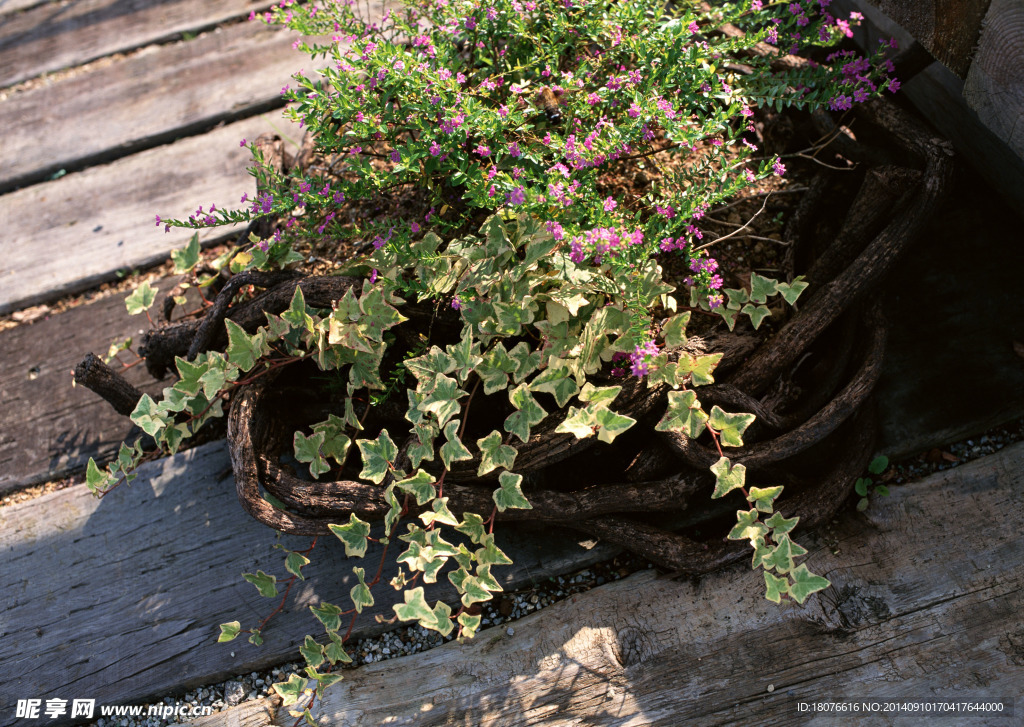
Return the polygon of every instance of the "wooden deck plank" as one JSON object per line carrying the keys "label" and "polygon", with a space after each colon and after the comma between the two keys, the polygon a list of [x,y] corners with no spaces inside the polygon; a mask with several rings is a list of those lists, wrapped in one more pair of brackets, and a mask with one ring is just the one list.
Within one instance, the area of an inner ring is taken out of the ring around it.
{"label": "wooden deck plank", "polygon": [[[993,456],[894,490],[892,496],[874,501],[864,517],[848,512],[822,536],[798,538],[811,549],[808,567],[831,578],[834,587],[812,597],[805,607],[778,607],[762,599],[763,579],[744,563],[688,583],[660,580],[647,572],[597,588],[511,624],[486,630],[466,646],[452,643],[424,653],[357,668],[329,691],[317,712],[325,725],[512,725],[847,724],[920,724],[921,715],[827,716],[798,711],[798,702],[979,701],[1017,698],[1016,715],[929,715],[928,724],[1019,725],[1024,676],[1024,628],[1020,620],[1024,586],[1024,444],[1016,444]],[[295,720],[282,708],[273,724],[289,725]]]}
{"label": "wooden deck plank", "polygon": [[0,15],[12,14],[19,11],[23,11],[44,4],[52,0],[0,0]]}
{"label": "wooden deck plank", "polygon": [[[143,467],[136,482],[97,501],[83,485],[56,492],[27,503],[0,508],[0,577],[8,585],[0,599],[0,637],[5,645],[0,659],[0,724],[10,724],[17,698],[95,698],[99,704],[138,703],[296,658],[303,635],[323,632],[307,607],[323,599],[347,605],[353,565],[375,566],[378,561],[372,550],[365,560],[347,562],[335,537],[321,538],[305,581],[292,590],[294,598],[264,631],[265,644],[258,648],[241,639],[229,645],[217,644],[218,624],[236,619],[249,627],[273,610],[279,599],[264,599],[239,576],[243,572],[284,573],[281,551],[272,548],[277,541],[291,548],[308,547],[309,538],[281,537],[247,517],[236,499],[225,444],[216,442]],[[585,547],[558,532],[535,536],[505,528],[498,542],[517,562],[497,573],[507,591],[608,557],[616,551],[605,546]],[[372,614],[392,612],[396,591],[386,586],[374,590],[379,603],[361,617],[354,633],[356,638],[383,630]],[[446,583],[428,587],[432,599],[453,597],[454,589]],[[385,567],[385,581],[394,575],[394,565]]]}
{"label": "wooden deck plank", "polygon": [[59,170],[73,171],[88,165],[106,161],[209,128],[222,121],[232,120],[281,106],[280,91],[305,58],[290,47],[297,35],[258,23],[245,22],[221,28],[190,41],[155,47],[80,74],[14,95],[0,103],[0,127],[5,129],[3,145],[11,151],[0,171],[0,192],[46,179]]}
{"label": "wooden deck plank", "polygon": [[[136,346],[150,324],[144,316],[129,316],[125,308],[123,294],[117,294],[36,322],[0,332],[0,424],[0,494],[84,470],[89,457],[100,459],[114,456],[121,441],[138,433],[133,424],[87,388],[72,386],[71,372],[89,351],[102,356],[114,341],[134,337]],[[125,371],[126,380],[153,395],[170,382],[155,382],[141,365]],[[173,280],[165,279],[151,284],[164,294],[173,286]]]}
{"label": "wooden deck plank", "polygon": [[[200,205],[236,206],[243,193],[253,194],[253,181],[246,171],[251,159],[248,149],[239,147],[239,141],[274,129],[288,137],[291,126],[276,113],[235,122],[198,137],[192,137],[0,197],[0,228],[6,231],[0,263],[0,313],[82,290],[112,278],[117,270],[147,265],[167,258],[170,249],[185,246],[189,236],[177,229],[166,235],[162,226],[154,225],[154,215],[186,217]],[[208,244],[235,233],[222,226],[205,231],[199,238]]]}
{"label": "wooden deck plank", "polygon": [[0,89],[49,72],[82,64],[110,54],[132,50],[148,44],[171,40],[183,32],[194,32],[236,18],[264,10],[274,3],[265,0],[86,0],[40,5],[8,17],[0,25]]}

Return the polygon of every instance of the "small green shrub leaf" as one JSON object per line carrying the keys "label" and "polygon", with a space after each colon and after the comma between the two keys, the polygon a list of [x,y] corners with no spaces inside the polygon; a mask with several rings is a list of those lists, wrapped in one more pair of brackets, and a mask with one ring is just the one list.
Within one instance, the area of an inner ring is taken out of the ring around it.
{"label": "small green shrub leaf", "polygon": [[362,557],[366,552],[370,530],[370,525],[351,512],[349,522],[343,525],[333,524],[328,525],[329,530],[339,538],[344,545],[346,557]]}
{"label": "small green shrub leaf", "polygon": [[826,578],[816,575],[810,572],[805,564],[802,564],[790,573],[791,582],[789,585],[789,593],[798,603],[803,604],[807,597],[813,593],[828,588],[831,584]]}
{"label": "small green shrub leaf", "polygon": [[241,628],[239,621],[233,621],[231,622],[220,625],[221,632],[217,640],[220,643],[228,642],[234,640],[240,634]]}
{"label": "small green shrub leaf", "polygon": [[668,402],[665,414],[655,426],[656,431],[677,431],[694,440],[704,431],[708,416],[703,410],[695,392],[691,390],[669,391],[668,396]]}
{"label": "small green shrub leaf", "polygon": [[711,409],[708,425],[720,434],[721,444],[725,446],[738,447],[743,446],[742,437],[743,433],[755,419],[755,414],[729,414],[716,405]]}
{"label": "small green shrub leaf", "polygon": [[276,586],[276,576],[265,574],[262,570],[258,570],[256,574],[244,573],[242,578],[255,585],[261,596],[270,598],[275,597],[278,593]]}
{"label": "small green shrub leaf", "polygon": [[524,496],[521,489],[522,476],[508,472],[502,472],[499,478],[500,487],[493,493],[493,499],[500,513],[509,508],[520,509],[532,509],[532,506]]}
{"label": "small green shrub leaf", "polygon": [[148,281],[143,281],[125,300],[127,312],[131,315],[135,315],[147,311],[154,303],[157,291],[150,286]]}
{"label": "small green shrub leaf", "polygon": [[711,498],[719,498],[724,496],[735,489],[744,487],[746,467],[742,464],[732,466],[728,458],[722,457],[709,469],[716,477],[716,486]]}
{"label": "small green shrub leaf", "polygon": [[188,273],[198,264],[200,252],[200,246],[198,238],[198,233],[194,233],[187,246],[181,250],[171,251],[170,255],[174,265],[174,274],[180,274]]}
{"label": "small green shrub leaf", "polygon": [[415,497],[417,505],[422,506],[428,502],[436,496],[435,478],[424,470],[420,469],[413,475],[395,483],[395,487]]}
{"label": "small green shrub leaf", "polygon": [[397,456],[398,448],[389,436],[388,432],[385,428],[375,440],[357,440],[356,442],[362,456],[363,468],[359,475],[360,479],[366,479],[379,485],[387,474],[389,468]]}

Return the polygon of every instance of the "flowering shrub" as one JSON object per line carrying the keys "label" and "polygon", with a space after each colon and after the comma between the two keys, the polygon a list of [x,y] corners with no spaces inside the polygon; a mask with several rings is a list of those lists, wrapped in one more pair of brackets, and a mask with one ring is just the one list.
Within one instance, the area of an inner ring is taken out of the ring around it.
{"label": "flowering shrub", "polygon": [[[452,513],[443,485],[455,462],[472,462],[477,477],[494,480],[494,511],[530,507],[515,470],[517,450],[550,415],[561,417],[553,431],[610,442],[636,422],[621,412],[623,381],[638,376],[649,387],[671,388],[658,430],[710,436],[722,457],[713,467],[716,498],[740,488],[750,504],[728,537],[752,541],[755,567],[764,567],[768,598],[803,600],[829,583],[793,561],[805,552],[787,535],[796,523],[772,511],[781,487],[746,487],[744,465],[730,463],[722,448],[739,446],[754,415],[702,409],[696,389],[711,382],[720,355],[694,355],[684,350],[691,311],[715,311],[731,330],[742,316],[758,329],[775,295],[792,304],[807,284],[752,275],[750,289],[724,289],[717,262],[702,248],[701,219],[708,210],[771,175],[786,173],[781,158],[761,156],[749,137],[754,108],[823,107],[842,109],[899,86],[887,61],[834,52],[826,65],[786,55],[834,44],[850,34],[848,21],[828,14],[829,2],[719,2],[702,11],[693,3],[497,0],[493,2],[438,0],[390,11],[376,24],[359,20],[348,3],[298,6],[286,1],[263,18],[331,42],[301,46],[320,70],[298,74],[284,90],[289,114],[315,134],[317,162],[299,174],[282,175],[257,162],[253,169],[260,193],[238,210],[214,206],[185,220],[160,220],[168,229],[248,222],[264,215],[281,221],[273,234],[227,256],[233,271],[275,270],[303,259],[308,245],[363,240],[369,251],[344,269],[362,279],[329,309],[308,306],[299,287],[289,309],[252,333],[228,320],[228,349],[177,362],[179,379],[158,402],[145,395],[131,418],[170,452],[222,409],[223,394],[273,367],[306,358],[343,377],[342,413],[294,434],[294,455],[314,479],[350,465],[357,449],[363,466],[357,477],[382,486],[390,506],[384,539],[394,538],[400,518],[419,511],[419,521],[397,537],[409,546],[399,557],[410,572],[392,584],[406,592],[395,616],[442,632],[472,635],[481,622],[473,606],[501,588],[489,569],[508,560],[493,540],[494,513]],[[449,340],[427,339],[390,372],[381,369],[410,305],[439,301],[457,318],[462,334]],[[361,439],[357,402],[368,391],[383,399],[401,390],[411,444],[403,457],[387,429]],[[313,609],[330,639],[325,646],[308,637],[302,651],[320,688],[339,678],[318,669],[347,659],[339,633],[341,608],[324,603]],[[414,189],[428,211],[354,224],[341,209],[402,189]],[[506,392],[512,412],[503,423],[475,440],[466,439],[469,405],[479,388],[484,396]],[[613,196],[606,177],[671,158],[677,160],[644,195]],[[103,491],[131,472],[142,451],[127,447],[105,472],[90,461],[89,485]],[[457,614],[444,603],[429,605],[416,581],[433,582],[444,566],[463,599]],[[365,553],[371,526],[353,514],[348,522],[330,526],[351,556]],[[680,254],[689,270],[682,296],[663,280],[659,259]],[[354,612],[374,603],[363,569],[355,568]],[[199,260],[196,238],[175,260],[187,272]],[[277,594],[272,576],[246,574],[266,596]],[[306,557],[291,552],[286,568],[297,578]],[[144,311],[153,296],[137,290],[131,307]],[[241,633],[238,622],[223,626],[223,641]],[[278,688],[293,699],[302,688],[298,682]],[[457,547],[442,534],[453,530],[465,537]]]}

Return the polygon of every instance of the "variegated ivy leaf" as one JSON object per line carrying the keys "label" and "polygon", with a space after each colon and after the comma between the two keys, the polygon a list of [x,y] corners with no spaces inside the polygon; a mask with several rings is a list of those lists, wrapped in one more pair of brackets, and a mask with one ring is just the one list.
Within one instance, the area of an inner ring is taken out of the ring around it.
{"label": "variegated ivy leaf", "polygon": [[580,401],[588,402],[592,405],[610,405],[620,393],[622,386],[600,387],[595,387],[590,382],[586,382],[579,394]]}
{"label": "variegated ivy leaf", "polygon": [[481,538],[480,543],[482,547],[475,551],[473,555],[478,564],[478,567],[493,565],[508,565],[512,564],[511,559],[501,550],[495,545],[495,539],[493,534],[486,534]]}
{"label": "variegated ivy leaf", "polygon": [[745,473],[746,469],[743,464],[737,464],[731,467],[730,462],[726,457],[722,457],[710,468],[711,472],[716,475],[716,486],[711,498],[718,498],[722,497],[735,489],[744,487],[745,482]]}
{"label": "variegated ivy leaf", "polygon": [[703,410],[695,392],[690,390],[670,391],[668,395],[668,403],[666,411],[662,418],[655,426],[656,431],[673,431],[680,432],[691,438],[696,438],[703,432],[708,416]]}
{"label": "variegated ivy leaf", "polygon": [[427,422],[414,428],[416,438],[408,450],[407,455],[413,468],[418,468],[423,461],[433,461],[435,456],[434,439],[438,433],[438,427],[432,422]]}
{"label": "variegated ivy leaf", "polygon": [[816,575],[810,572],[805,564],[802,564],[790,573],[791,582],[789,584],[788,591],[792,598],[802,605],[807,597],[813,593],[829,587],[830,583],[826,578]]}
{"label": "variegated ivy leaf", "polygon": [[324,602],[319,606],[310,606],[310,609],[318,620],[322,623],[327,632],[336,631],[340,628],[341,624],[340,616],[342,612],[341,608],[333,604]]}
{"label": "variegated ivy leaf", "polygon": [[342,541],[347,557],[362,557],[366,552],[370,530],[370,525],[351,512],[349,521],[346,525],[329,524],[328,529]]}
{"label": "variegated ivy leaf", "polygon": [[757,330],[765,318],[770,316],[771,312],[766,306],[762,305],[755,306],[747,303],[740,312],[749,316],[751,320],[754,329]]}
{"label": "variegated ivy leaf", "polygon": [[472,459],[472,455],[459,438],[457,431],[461,420],[453,420],[445,426],[444,434],[445,432],[446,442],[440,449],[440,455],[446,469],[450,469],[452,462]]}
{"label": "variegated ivy leaf", "polygon": [[756,417],[752,414],[729,414],[716,405],[711,410],[708,425],[719,433],[722,446],[738,447],[743,446],[742,435]]}
{"label": "variegated ivy leaf", "polygon": [[454,361],[456,377],[460,384],[464,384],[470,372],[484,359],[480,354],[480,342],[475,340],[468,329],[463,331],[463,335],[458,344],[446,346],[446,351]]}
{"label": "variegated ivy leaf", "polygon": [[595,435],[595,423],[591,412],[585,408],[570,407],[564,420],[555,429],[555,433],[572,433],[579,439]]}
{"label": "variegated ivy leaf", "polygon": [[416,621],[425,628],[437,630],[440,625],[436,616],[425,600],[423,587],[418,587],[404,592],[405,603],[392,606],[401,621]]}
{"label": "variegated ivy leaf", "polygon": [[288,572],[303,580],[305,579],[301,571],[304,566],[309,564],[310,560],[300,553],[292,551],[290,551],[286,557],[285,568]]}
{"label": "variegated ivy leaf", "polygon": [[521,489],[522,476],[503,471],[499,477],[499,487],[493,494],[493,499],[499,512],[504,512],[507,508],[522,509],[532,509],[532,506],[524,496]]}
{"label": "variegated ivy leaf", "polygon": [[314,479],[318,479],[319,475],[329,471],[331,467],[324,459],[320,451],[326,435],[324,431],[318,432],[308,437],[296,430],[293,437],[293,445],[294,455],[297,460],[309,464],[309,470]]}
{"label": "variegated ivy leaf", "polygon": [[421,513],[419,517],[423,522],[425,527],[428,527],[435,523],[449,525],[454,527],[459,525],[459,521],[450,511],[447,506],[449,498],[444,496],[443,498],[435,498],[431,504],[431,511]]}
{"label": "variegated ivy leaf", "polygon": [[453,584],[461,595],[461,601],[464,607],[468,607],[475,603],[488,601],[491,597],[491,593],[480,583],[479,579],[470,574],[464,570],[460,569],[449,575],[449,579]]}
{"label": "variegated ivy leaf", "polygon": [[331,640],[330,644],[326,645],[325,650],[325,654],[329,662],[333,665],[339,662],[346,663],[352,663],[352,659],[347,653],[344,647],[342,638],[335,632],[327,632]]}
{"label": "variegated ivy leaf", "polygon": [[320,451],[325,458],[329,457],[333,459],[340,465],[344,464],[351,442],[350,438],[344,433],[345,420],[331,413],[327,420],[314,424],[312,428],[314,432],[323,432],[325,436],[324,441],[320,447]]}
{"label": "variegated ivy leaf", "polygon": [[467,639],[475,638],[474,637],[481,624],[482,618],[482,614],[471,615],[468,611],[464,611],[458,615],[458,622],[461,628],[460,635]]}
{"label": "variegated ivy leaf", "polygon": [[420,469],[412,476],[395,483],[395,487],[415,497],[417,504],[421,506],[425,504],[435,497],[436,491],[434,486],[435,478],[426,471]]}
{"label": "variegated ivy leaf", "polygon": [[513,376],[515,383],[519,384],[528,376],[537,370],[542,359],[542,354],[538,351],[533,351],[527,343],[521,341],[509,352],[508,356],[515,366]]}
{"label": "variegated ivy leaf", "polygon": [[288,681],[283,683],[274,683],[273,688],[282,699],[282,706],[289,706],[296,703],[306,690],[307,679],[293,673],[290,676]]}
{"label": "variegated ivy leaf", "polygon": [[426,354],[407,360],[404,365],[422,385],[417,387],[424,393],[432,390],[437,376],[451,373],[456,369],[457,363],[454,357],[443,351],[438,346],[433,346]]}
{"label": "variegated ivy leaf", "polygon": [[307,635],[302,646],[299,649],[300,653],[308,665],[314,668],[322,664],[325,660],[323,653],[323,647],[318,643],[311,636]]}
{"label": "variegated ivy leaf", "polygon": [[772,553],[772,548],[766,544],[766,539],[759,535],[750,539],[754,552],[752,558],[752,568],[763,567],[764,558],[768,556]]}
{"label": "variegated ivy leaf", "polygon": [[728,303],[727,308],[730,310],[739,311],[742,307],[742,306],[750,301],[749,295],[745,289],[723,289],[723,293],[728,297]]}
{"label": "variegated ivy leaf", "polygon": [[766,302],[768,297],[774,295],[778,290],[778,281],[764,277],[755,272],[751,274],[751,291],[749,299],[752,303],[763,304]]}
{"label": "variegated ivy leaf", "polygon": [[518,436],[523,443],[529,442],[531,427],[542,421],[546,416],[547,412],[543,409],[530,392],[527,385],[523,384],[509,392],[509,400],[517,410],[507,417],[504,423],[505,430]]}
{"label": "variegated ivy leaf", "polygon": [[301,286],[297,285],[294,292],[289,308],[281,314],[281,318],[291,325],[293,328],[305,331],[311,334],[314,332],[314,323],[312,318],[308,312]]}
{"label": "variegated ivy leaf", "polygon": [[683,384],[688,379],[693,386],[700,386],[714,384],[712,373],[722,358],[724,354],[717,353],[708,355],[696,356],[685,355],[680,357],[679,364],[679,375],[685,379],[676,383]]}
{"label": "variegated ivy leaf", "polygon": [[397,309],[387,302],[382,291],[379,287],[370,287],[368,291],[364,291],[359,303],[362,314],[358,324],[361,332],[367,339],[380,343],[383,339],[383,332],[408,319],[399,313]]}
{"label": "variegated ivy leaf", "polygon": [[781,600],[782,595],[787,593],[789,589],[789,583],[787,579],[778,577],[765,570],[764,575],[766,586],[766,599],[778,604]]}
{"label": "variegated ivy leaf", "polygon": [[804,281],[804,276],[797,276],[791,284],[781,283],[777,283],[777,291],[781,294],[788,304],[793,305],[802,292],[810,285]]}
{"label": "variegated ivy leaf", "polygon": [[664,324],[662,328],[662,336],[664,340],[666,349],[669,349],[685,345],[687,341],[685,331],[690,319],[690,312],[687,311],[669,318]]}
{"label": "variegated ivy leaf", "polygon": [[481,362],[476,366],[475,370],[484,385],[484,393],[489,395],[508,386],[508,375],[516,371],[516,364],[509,356],[500,340],[485,354]]}
{"label": "variegated ivy leaf", "polygon": [[717,307],[714,312],[721,316],[725,321],[729,330],[733,331],[735,327],[737,317],[739,313],[739,310],[723,306]]}
{"label": "variegated ivy leaf", "polygon": [[241,633],[241,625],[239,621],[235,621],[222,624],[220,624],[221,633],[218,638],[218,643],[228,642],[236,638]]}
{"label": "variegated ivy leaf", "polygon": [[174,265],[174,274],[182,274],[191,271],[197,264],[199,260],[200,248],[198,237],[198,233],[194,233],[187,246],[181,250],[171,251],[170,255]]}
{"label": "variegated ivy leaf", "polygon": [[125,299],[125,303],[127,311],[130,315],[135,315],[147,311],[152,305],[155,300],[157,291],[150,286],[148,281],[144,281]]}
{"label": "variegated ivy leaf", "polygon": [[756,510],[736,510],[736,523],[729,532],[727,538],[731,541],[756,541],[759,539],[763,540],[768,533],[768,529],[763,522],[758,519],[762,515]]}
{"label": "variegated ivy leaf", "polygon": [[579,387],[571,374],[571,370],[559,359],[551,358],[546,369],[534,378],[529,385],[531,391],[548,393],[553,395],[559,407],[564,407],[569,400],[580,391]]}
{"label": "variegated ivy leaf", "polygon": [[393,483],[384,489],[384,496],[389,508],[388,512],[385,516],[385,532],[390,534],[400,518],[402,511],[402,507],[394,493],[394,485]]}
{"label": "variegated ivy leaf", "polygon": [[784,518],[780,512],[775,512],[769,519],[765,521],[765,525],[772,529],[775,537],[789,532],[793,530],[797,524],[800,518],[796,517],[789,519]]}
{"label": "variegated ivy leaf", "polygon": [[751,487],[748,492],[748,500],[759,512],[769,513],[773,513],[773,502],[783,489],[781,485],[767,488]]}
{"label": "variegated ivy leaf", "polygon": [[141,428],[146,433],[155,438],[159,432],[170,424],[170,418],[148,394],[143,394],[130,416],[131,421]]}
{"label": "variegated ivy leaf", "polygon": [[781,574],[787,573],[795,568],[795,558],[808,553],[805,549],[791,541],[787,533],[780,537],[771,553],[763,558],[762,562],[765,569],[772,569]]}
{"label": "variegated ivy leaf", "polygon": [[230,319],[225,320],[229,341],[226,353],[228,362],[237,366],[243,371],[250,371],[259,359],[269,353],[269,346],[266,336],[266,331],[262,329],[258,330],[253,336],[249,336],[242,327]]}
{"label": "variegated ivy leaf", "polygon": [[612,443],[617,436],[632,427],[637,422],[630,417],[617,413],[603,406],[595,408],[593,414],[595,423],[598,428],[598,440],[608,443]]}
{"label": "variegated ivy leaf", "polygon": [[243,573],[243,579],[255,585],[261,596],[271,598],[277,596],[278,592],[276,588],[276,576],[265,574],[262,570],[258,570],[256,574],[248,573]]}
{"label": "variegated ivy leaf", "polygon": [[358,584],[350,590],[350,596],[357,613],[361,613],[363,608],[374,606],[374,600],[369,587],[365,581],[365,572],[363,568],[359,567],[353,567],[353,571],[358,580]]}
{"label": "variegated ivy leaf", "polygon": [[363,315],[353,289],[349,288],[344,296],[336,302],[334,310],[330,314],[328,325],[328,343],[332,345],[339,345],[352,350],[373,353],[373,347],[358,324]]}
{"label": "variegated ivy leaf", "polygon": [[517,453],[517,449],[503,444],[501,434],[497,431],[493,431],[485,437],[477,440],[477,445],[481,453],[481,461],[477,474],[481,477],[495,469],[502,468],[512,470]]}
{"label": "variegated ivy leaf", "polygon": [[458,412],[460,408],[459,400],[469,394],[461,389],[455,379],[440,374],[436,379],[434,387],[419,405],[422,410],[434,414],[440,425],[444,426],[447,421]]}
{"label": "variegated ivy leaf", "polygon": [[384,428],[376,440],[356,440],[362,456],[363,469],[360,473],[359,477],[370,481],[376,484],[380,484],[386,475],[389,468],[397,456],[398,448],[389,436],[388,431]]}
{"label": "variegated ivy leaf", "polygon": [[486,534],[483,517],[477,514],[467,512],[463,514],[463,522],[457,525],[455,529],[469,537],[473,543],[479,544]]}

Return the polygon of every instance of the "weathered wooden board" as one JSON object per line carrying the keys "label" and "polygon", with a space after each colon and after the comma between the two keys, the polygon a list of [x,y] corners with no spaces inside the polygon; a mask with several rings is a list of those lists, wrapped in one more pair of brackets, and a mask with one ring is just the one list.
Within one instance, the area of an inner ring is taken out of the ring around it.
{"label": "weathered wooden board", "polygon": [[[661,581],[648,572],[570,598],[508,626],[487,629],[466,645],[451,643],[424,653],[350,670],[315,710],[326,725],[500,725],[863,724],[1020,725],[1020,696],[1024,691],[1024,538],[1024,444],[1017,444],[998,454],[895,490],[890,497],[874,501],[864,517],[848,511],[822,536],[799,538],[810,550],[808,566],[832,579],[833,588],[812,597],[804,607],[778,606],[763,600],[763,579],[744,563],[690,582]],[[800,712],[800,702],[982,702],[1016,699],[1015,714],[835,714]],[[295,719],[280,709],[273,724],[290,726]]]}
{"label": "weathered wooden board", "polygon": [[977,113],[981,120],[1024,161],[1024,4],[1018,0],[992,0],[985,19],[977,51],[966,77],[964,95],[968,103]]}
{"label": "weathered wooden board", "polygon": [[[218,624],[238,619],[248,628],[275,609],[279,599],[264,599],[239,576],[244,571],[284,574],[282,553],[272,547],[277,541],[293,549],[308,547],[309,538],[281,537],[246,516],[237,502],[225,444],[216,442],[143,467],[137,481],[96,501],[83,485],[52,493],[27,503],[0,508],[0,579],[7,585],[0,596],[0,674],[0,725],[12,724],[16,699],[95,698],[98,704],[138,704],[294,658],[304,635],[323,632],[307,607],[324,599],[345,605],[354,580],[352,565],[377,566],[379,551],[369,551],[366,560],[346,561],[339,541],[322,537],[305,580],[293,589],[287,606],[264,631],[265,644],[258,648],[241,639],[228,645],[216,644]],[[601,545],[585,544],[559,532],[530,535],[504,528],[498,543],[517,563],[497,573],[507,591],[608,557],[617,550]],[[374,590],[378,603],[362,615],[354,633],[356,638],[383,630],[373,613],[391,614],[396,592],[385,586]],[[431,599],[452,598],[455,589],[445,582],[429,588]],[[385,566],[385,580],[394,576],[394,566]]]}
{"label": "weathered wooden board", "polygon": [[900,0],[868,0],[900,25],[917,40],[936,58],[962,79],[966,76],[971,63],[971,56],[977,43],[983,19],[990,0]]}
{"label": "weathered wooden board", "polygon": [[265,0],[93,0],[76,0],[75,2],[49,3],[6,17],[0,27],[0,87],[5,87],[45,73],[85,63],[110,54],[132,50],[148,44],[170,40],[183,32],[195,32],[228,20],[264,10],[274,4]]}
{"label": "weathered wooden board", "polygon": [[[124,295],[114,295],[31,324],[26,324],[0,333],[0,495],[17,488],[61,477],[70,472],[83,471],[89,457],[104,458],[114,455],[121,441],[138,433],[134,425],[91,391],[82,387],[72,387],[72,370],[90,351],[102,356],[114,341],[133,337],[136,344],[141,340],[140,333],[151,326],[145,316],[129,316],[124,305]],[[170,382],[155,382],[147,373],[143,365],[125,371],[126,380],[152,395]],[[173,280],[162,280],[151,284],[163,294],[173,287]]]}
{"label": "weathered wooden board", "polygon": [[23,11],[39,5],[44,4],[50,0],[0,0],[0,15],[12,14],[18,11]]}
{"label": "weathered wooden board", "polygon": [[[154,215],[186,217],[200,205],[237,206],[242,193],[254,193],[254,183],[246,170],[252,158],[248,149],[239,147],[239,141],[274,129],[289,138],[292,126],[275,113],[226,125],[204,135],[189,138],[0,197],[0,229],[4,230],[0,263],[0,313],[81,290],[112,278],[117,270],[151,264],[167,258],[170,249],[186,245],[189,235],[177,229],[166,235],[163,226],[154,225]],[[205,230],[200,239],[208,244],[234,233],[227,227]],[[299,141],[298,133],[288,140]]]}
{"label": "weathered wooden board", "polygon": [[297,35],[256,22],[247,22],[218,29],[193,40],[162,46],[152,46],[139,53],[12,96],[0,103],[0,128],[4,128],[3,146],[9,151],[0,170],[0,192],[44,180],[59,170],[73,171],[94,163],[104,162],[212,127],[221,121],[234,120],[283,105],[279,91],[308,58],[290,48]]}

